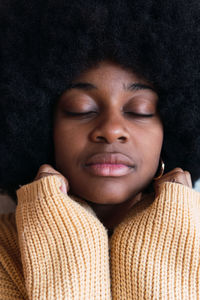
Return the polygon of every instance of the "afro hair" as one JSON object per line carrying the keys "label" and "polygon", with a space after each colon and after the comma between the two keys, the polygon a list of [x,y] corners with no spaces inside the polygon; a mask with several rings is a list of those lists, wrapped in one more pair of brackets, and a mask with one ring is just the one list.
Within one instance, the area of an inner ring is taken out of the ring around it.
{"label": "afro hair", "polygon": [[102,60],[109,59],[116,62],[149,80],[156,87],[159,97],[159,110],[164,126],[164,142],[162,152],[162,157],[165,162],[167,171],[178,166],[189,171],[192,176],[193,184],[200,176],[200,70],[200,4],[199,0],[186,1],[182,0],[165,1],[161,0],[80,0],[73,1],[61,0],[2,0],[0,6],[0,37],[1,47],[0,52],[1,62],[0,137],[0,188],[16,198],[15,192],[18,186],[32,181],[35,176],[40,165],[44,163],[54,164],[52,129],[53,129],[53,113],[56,101],[73,79],[86,69]]}

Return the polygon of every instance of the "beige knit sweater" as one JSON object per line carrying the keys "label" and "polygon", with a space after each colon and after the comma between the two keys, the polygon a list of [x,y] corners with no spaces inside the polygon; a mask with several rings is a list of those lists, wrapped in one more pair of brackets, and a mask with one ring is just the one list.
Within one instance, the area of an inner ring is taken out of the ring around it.
{"label": "beige knit sweater", "polygon": [[[55,176],[49,176],[23,186],[17,191],[18,203],[16,214],[2,215],[0,219],[0,300],[34,299],[49,300],[56,299],[88,300],[97,299],[102,300],[157,299],[168,299],[191,300],[200,299],[200,194],[185,186],[174,183],[164,183],[159,194],[153,202],[146,200],[135,205],[125,219],[115,228],[112,238],[108,240],[107,230],[87,205],[82,202],[77,202],[60,191],[60,180]],[[109,242],[111,251],[109,255]]]}

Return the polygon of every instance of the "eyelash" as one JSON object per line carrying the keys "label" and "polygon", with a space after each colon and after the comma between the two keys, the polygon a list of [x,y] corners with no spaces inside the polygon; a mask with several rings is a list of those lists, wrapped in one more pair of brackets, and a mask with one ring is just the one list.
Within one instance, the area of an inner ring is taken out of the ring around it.
{"label": "eyelash", "polygon": [[[93,111],[85,112],[81,113],[77,113],[68,111],[65,111],[65,114],[69,116],[74,117],[88,116],[92,114],[97,114],[97,112]],[[123,112],[126,114],[137,117],[150,118],[154,116],[154,114],[140,114],[132,112]]]}
{"label": "eyelash", "polygon": [[132,112],[124,112],[127,114],[132,116],[139,117],[150,118],[154,116],[154,114],[140,114]]}
{"label": "eyelash", "polygon": [[73,117],[74,115],[74,117],[79,116],[83,116],[92,114],[96,114],[96,112],[94,111],[85,112],[81,113],[77,113],[68,111],[65,111],[66,114]]}

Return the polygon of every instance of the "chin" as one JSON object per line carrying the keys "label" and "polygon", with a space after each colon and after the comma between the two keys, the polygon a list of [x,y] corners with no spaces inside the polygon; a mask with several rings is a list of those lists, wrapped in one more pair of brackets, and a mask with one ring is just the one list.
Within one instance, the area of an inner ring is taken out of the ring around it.
{"label": "chin", "polygon": [[131,194],[126,191],[121,191],[116,189],[112,191],[113,190],[106,190],[102,189],[97,192],[95,192],[91,191],[86,193],[79,193],[79,197],[86,200],[87,201],[98,204],[109,205],[118,204],[122,203],[131,198],[134,197],[134,193],[132,192]]}
{"label": "chin", "polygon": [[119,179],[110,179],[86,182],[83,180],[79,180],[79,182],[71,180],[70,184],[70,192],[76,196],[90,202],[100,204],[119,204],[124,202],[134,197],[141,191],[143,186],[139,185],[136,180],[129,179],[128,181]]}

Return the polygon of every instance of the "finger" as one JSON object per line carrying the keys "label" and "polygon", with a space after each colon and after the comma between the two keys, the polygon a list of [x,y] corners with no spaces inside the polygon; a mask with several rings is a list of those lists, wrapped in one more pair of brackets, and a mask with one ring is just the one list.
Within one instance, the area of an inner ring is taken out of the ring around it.
{"label": "finger", "polygon": [[59,173],[54,172],[56,173],[46,172],[41,172],[38,174],[37,175],[35,178],[35,180],[38,180],[44,177],[45,177],[52,175],[59,175]]}
{"label": "finger", "polygon": [[184,172],[177,172],[173,174],[170,176],[171,177],[167,179],[167,181],[181,184],[188,186],[188,184],[186,176]]}
{"label": "finger", "polygon": [[183,172],[177,171],[179,172],[168,173],[161,177],[159,180],[155,181],[155,183],[160,184],[164,182],[174,182],[182,184],[186,184],[186,185],[188,184],[187,181],[185,173]]}
{"label": "finger", "polygon": [[45,177],[51,175],[60,174],[59,172],[55,170],[52,166],[47,164],[42,164],[44,165],[41,165],[39,169],[35,178],[35,180],[37,180],[43,177]]}
{"label": "finger", "polygon": [[189,187],[192,188],[192,182],[191,175],[188,171],[184,171],[188,184]]}
{"label": "finger", "polygon": [[59,179],[61,183],[61,187],[60,188],[63,193],[67,194],[67,193],[69,190],[69,186],[68,181],[61,173],[54,169],[51,165],[45,164],[40,167],[36,176],[34,180],[38,180],[42,178],[47,176],[51,176],[56,175]]}
{"label": "finger", "polygon": [[179,173],[184,173],[183,169],[182,169],[178,167],[176,168],[175,168],[172,170],[166,173],[161,177],[159,179],[155,179],[155,185],[160,183],[161,182],[168,181],[172,181],[167,179],[173,178],[171,177],[176,175],[173,175]]}
{"label": "finger", "polygon": [[161,177],[159,180],[154,182],[154,188],[156,192],[156,194],[158,194],[160,190],[162,183],[168,182],[172,182],[182,184],[190,187],[190,186],[186,177],[186,174],[183,172],[177,171],[179,172],[174,172],[170,174],[170,173],[165,174],[165,176]]}
{"label": "finger", "polygon": [[175,168],[168,172],[163,175],[162,177],[170,175],[174,173],[181,172],[179,173],[184,173],[184,170],[182,168],[178,167]]}

